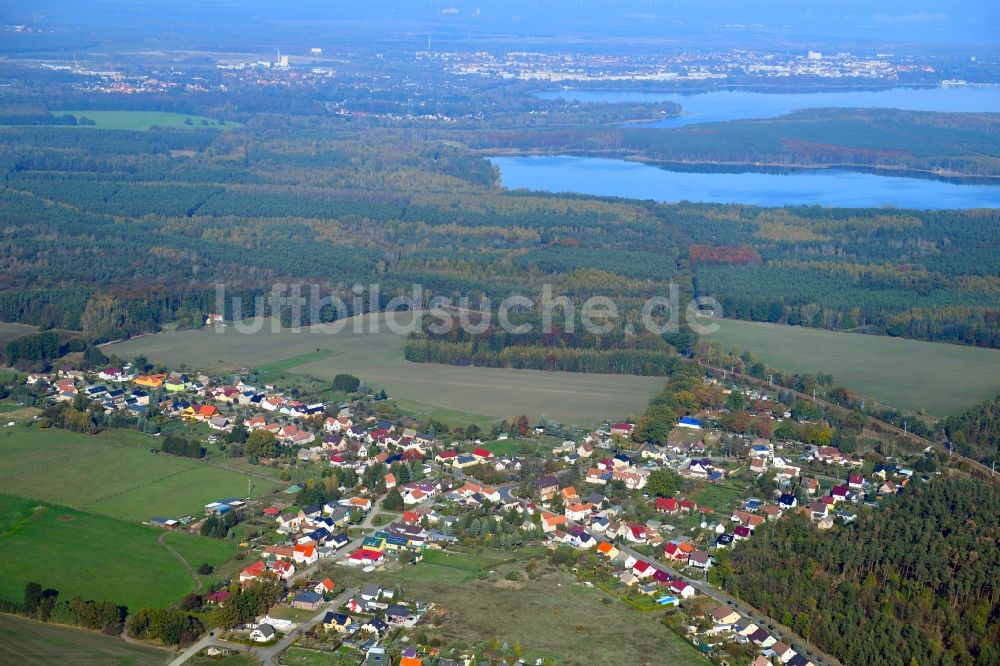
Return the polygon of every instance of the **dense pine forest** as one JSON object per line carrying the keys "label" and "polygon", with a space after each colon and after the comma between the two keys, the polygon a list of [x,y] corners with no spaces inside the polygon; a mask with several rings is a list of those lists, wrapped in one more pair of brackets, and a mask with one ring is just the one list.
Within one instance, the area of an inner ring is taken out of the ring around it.
{"label": "dense pine forest", "polygon": [[948,437],[957,453],[982,460],[996,460],[1000,451],[1000,397],[987,401],[959,415],[950,417],[937,426]]}
{"label": "dense pine forest", "polygon": [[985,481],[936,479],[929,483],[915,484],[873,511],[862,511],[854,522],[822,532],[801,515],[778,521],[756,531],[753,539],[741,542],[723,567],[727,588],[849,664],[896,666],[952,664],[986,665],[1000,663],[1000,588],[997,576],[1000,566],[1000,498],[993,484]]}
{"label": "dense pine forest", "polygon": [[[536,298],[543,283],[578,303],[592,295],[615,297],[625,312],[618,333],[634,320],[641,299],[667,294],[673,282],[683,296],[715,296],[730,317],[1000,347],[999,282],[991,272],[1000,262],[997,211],[838,210],[813,207],[765,209],[733,205],[662,204],[503,191],[488,160],[431,132],[366,125],[360,120],[259,114],[239,128],[129,131],[40,126],[9,128],[0,133],[1,204],[6,222],[0,234],[0,319],[85,332],[93,340],[157,330],[166,323],[197,326],[214,307],[214,283],[225,281],[229,295],[242,297],[242,316],[256,314],[253,297],[265,294],[272,282],[312,281],[345,295],[352,284],[378,282],[383,288],[377,302],[364,301],[363,308],[382,308],[388,299],[418,283],[431,295],[499,298],[516,291]],[[437,341],[412,355],[448,362],[660,374],[664,357],[648,362],[648,341],[612,338],[606,342],[553,339],[544,341]],[[611,359],[605,351],[638,349],[644,352]],[[473,343],[473,347],[443,347],[444,342]],[[325,312],[323,318],[353,314],[346,312]]]}

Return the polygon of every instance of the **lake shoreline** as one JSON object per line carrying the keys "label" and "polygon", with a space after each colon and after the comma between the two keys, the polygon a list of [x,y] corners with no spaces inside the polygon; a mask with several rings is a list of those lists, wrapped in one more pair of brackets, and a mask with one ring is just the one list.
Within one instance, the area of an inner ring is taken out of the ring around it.
{"label": "lake shoreline", "polygon": [[[640,153],[617,150],[571,150],[556,152],[545,150],[508,148],[504,149],[479,149],[474,152],[488,159],[495,157],[571,157],[616,159],[660,168],[670,171],[689,173],[780,173],[785,174],[799,172],[805,173],[829,170],[837,170],[922,179],[959,184],[976,184],[1000,186],[1000,175],[970,174],[958,172],[940,173],[932,170],[904,167],[863,165],[854,163],[828,163],[790,164],[757,162],[696,160],[682,161],[663,161],[643,157]],[[709,167],[708,169],[688,168],[682,167]]]}
{"label": "lake shoreline", "polygon": [[489,160],[499,171],[501,185],[509,190],[527,190],[640,200],[652,200],[664,203],[688,202],[766,207],[813,206],[866,209],[889,208],[923,210],[964,210],[1000,208],[1000,189],[996,180],[975,184],[968,179],[949,179],[929,174],[912,174],[908,178],[903,171],[846,169],[829,166],[812,169],[780,167],[769,171],[759,166],[738,169],[719,167],[680,170],[665,168],[639,160],[566,154],[505,155],[493,150]]}

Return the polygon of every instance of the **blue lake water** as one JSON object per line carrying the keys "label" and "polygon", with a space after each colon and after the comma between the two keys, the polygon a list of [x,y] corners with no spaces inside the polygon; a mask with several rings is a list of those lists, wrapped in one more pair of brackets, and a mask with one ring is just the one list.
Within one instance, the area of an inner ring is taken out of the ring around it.
{"label": "blue lake water", "polygon": [[545,99],[560,98],[585,102],[657,102],[668,101],[680,104],[684,114],[643,125],[647,127],[680,127],[696,123],[775,117],[800,109],[834,107],[894,108],[919,111],[960,112],[1000,112],[1000,86],[946,86],[933,88],[892,88],[887,90],[802,93],[766,93],[737,90],[727,90],[693,94],[616,91],[562,90],[539,93],[539,97]]}
{"label": "blue lake water", "polygon": [[739,173],[699,173],[676,171],[624,160],[567,156],[491,157],[500,171],[502,184],[508,188],[622,197],[670,202],[685,200],[694,202],[731,203],[766,206],[817,205],[836,207],[871,207],[892,206],[902,208],[939,209],[1000,208],[1000,186],[955,183],[917,178],[894,177],[837,170],[802,171],[785,174],[747,172]]}

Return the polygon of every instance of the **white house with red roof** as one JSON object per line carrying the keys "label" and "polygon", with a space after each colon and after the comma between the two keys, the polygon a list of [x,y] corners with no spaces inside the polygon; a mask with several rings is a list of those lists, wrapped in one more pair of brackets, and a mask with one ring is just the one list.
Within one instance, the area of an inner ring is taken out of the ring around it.
{"label": "white house with red roof", "polygon": [[610,431],[612,435],[625,436],[630,436],[635,428],[634,424],[623,422],[620,422],[611,424]]}

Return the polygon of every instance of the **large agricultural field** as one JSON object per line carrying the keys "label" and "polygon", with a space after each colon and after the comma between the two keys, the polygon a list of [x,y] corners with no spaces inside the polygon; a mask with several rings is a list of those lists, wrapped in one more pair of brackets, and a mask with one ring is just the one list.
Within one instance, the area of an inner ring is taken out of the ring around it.
{"label": "large agricultural field", "polygon": [[1000,350],[980,348],[798,327],[723,319],[715,321],[721,328],[705,338],[719,342],[725,349],[749,350],[769,365],[786,371],[809,373],[823,372],[833,375],[835,384],[845,386],[887,405],[914,412],[924,409],[927,415],[938,418],[959,413],[1000,393]]}
{"label": "large agricultural field", "polygon": [[[17,600],[22,598],[25,584],[31,581],[59,590],[61,599],[68,599],[78,594],[86,598],[115,601],[134,610],[145,605],[163,606],[176,602],[195,587],[189,571],[157,540],[166,533],[158,529],[30,499],[0,495],[0,560],[9,564],[0,569],[0,598]],[[193,535],[177,533],[170,535],[170,544],[180,552],[197,555],[200,559],[189,563],[196,568],[205,560],[216,566],[232,557],[234,545],[224,540],[211,540]]]}
{"label": "large agricultural field", "polygon": [[[596,589],[586,588],[568,572],[551,570],[543,563],[539,569],[541,575],[530,581],[525,578],[526,552],[513,553],[515,561],[503,560],[512,554],[499,552],[481,556],[458,554],[449,555],[427,551],[426,561],[398,570],[378,573],[377,581],[384,586],[400,584],[406,598],[436,603],[437,611],[430,619],[436,626],[423,629],[430,636],[473,644],[480,643],[491,637],[520,642],[528,659],[550,656],[565,665],[673,664],[678,666],[706,663],[694,647],[661,624],[662,612],[628,612],[621,602]],[[371,579],[355,570],[337,566],[331,573],[340,583],[357,584]],[[516,570],[521,580],[511,581],[506,576]]]}
{"label": "large agricultural field", "polygon": [[[91,436],[53,429],[44,430],[27,427],[12,427],[0,430],[0,454],[5,462],[0,472],[0,492],[50,502],[126,520],[147,521],[154,516],[175,517],[188,514],[199,515],[208,502],[227,497],[246,497],[249,477],[235,471],[214,467],[203,462],[149,451],[159,443],[155,437],[131,431],[114,430]],[[281,484],[253,477],[250,482],[254,496],[272,491]]]}
{"label": "large agricultural field", "polygon": [[99,664],[109,666],[147,666],[162,665],[170,659],[171,653],[151,647],[133,645],[119,639],[94,632],[44,623],[20,617],[0,614],[0,663],[27,666],[40,666],[59,663],[74,664]]}
{"label": "large agricultural field", "polygon": [[4,345],[8,342],[38,330],[36,326],[14,323],[0,322],[0,345]]}
{"label": "large agricultural field", "polygon": [[[623,375],[599,375],[410,363],[403,359],[404,337],[387,329],[380,317],[365,317],[364,332],[355,332],[353,320],[337,324],[343,329],[330,335],[330,326],[308,327],[297,333],[286,329],[276,333],[268,323],[252,334],[241,334],[232,324],[219,331],[207,328],[149,335],[103,347],[103,352],[127,359],[140,355],[175,368],[182,363],[191,368],[220,371],[274,364],[287,371],[329,380],[343,372],[353,373],[374,388],[384,388],[392,398],[400,399],[402,406],[447,418],[450,410],[499,420],[524,413],[535,419],[542,415],[566,424],[593,426],[608,418],[621,418],[642,412],[648,400],[663,386],[660,378]],[[333,350],[317,360],[292,367],[279,362],[319,350]],[[371,321],[379,321],[378,332],[368,332]]]}

